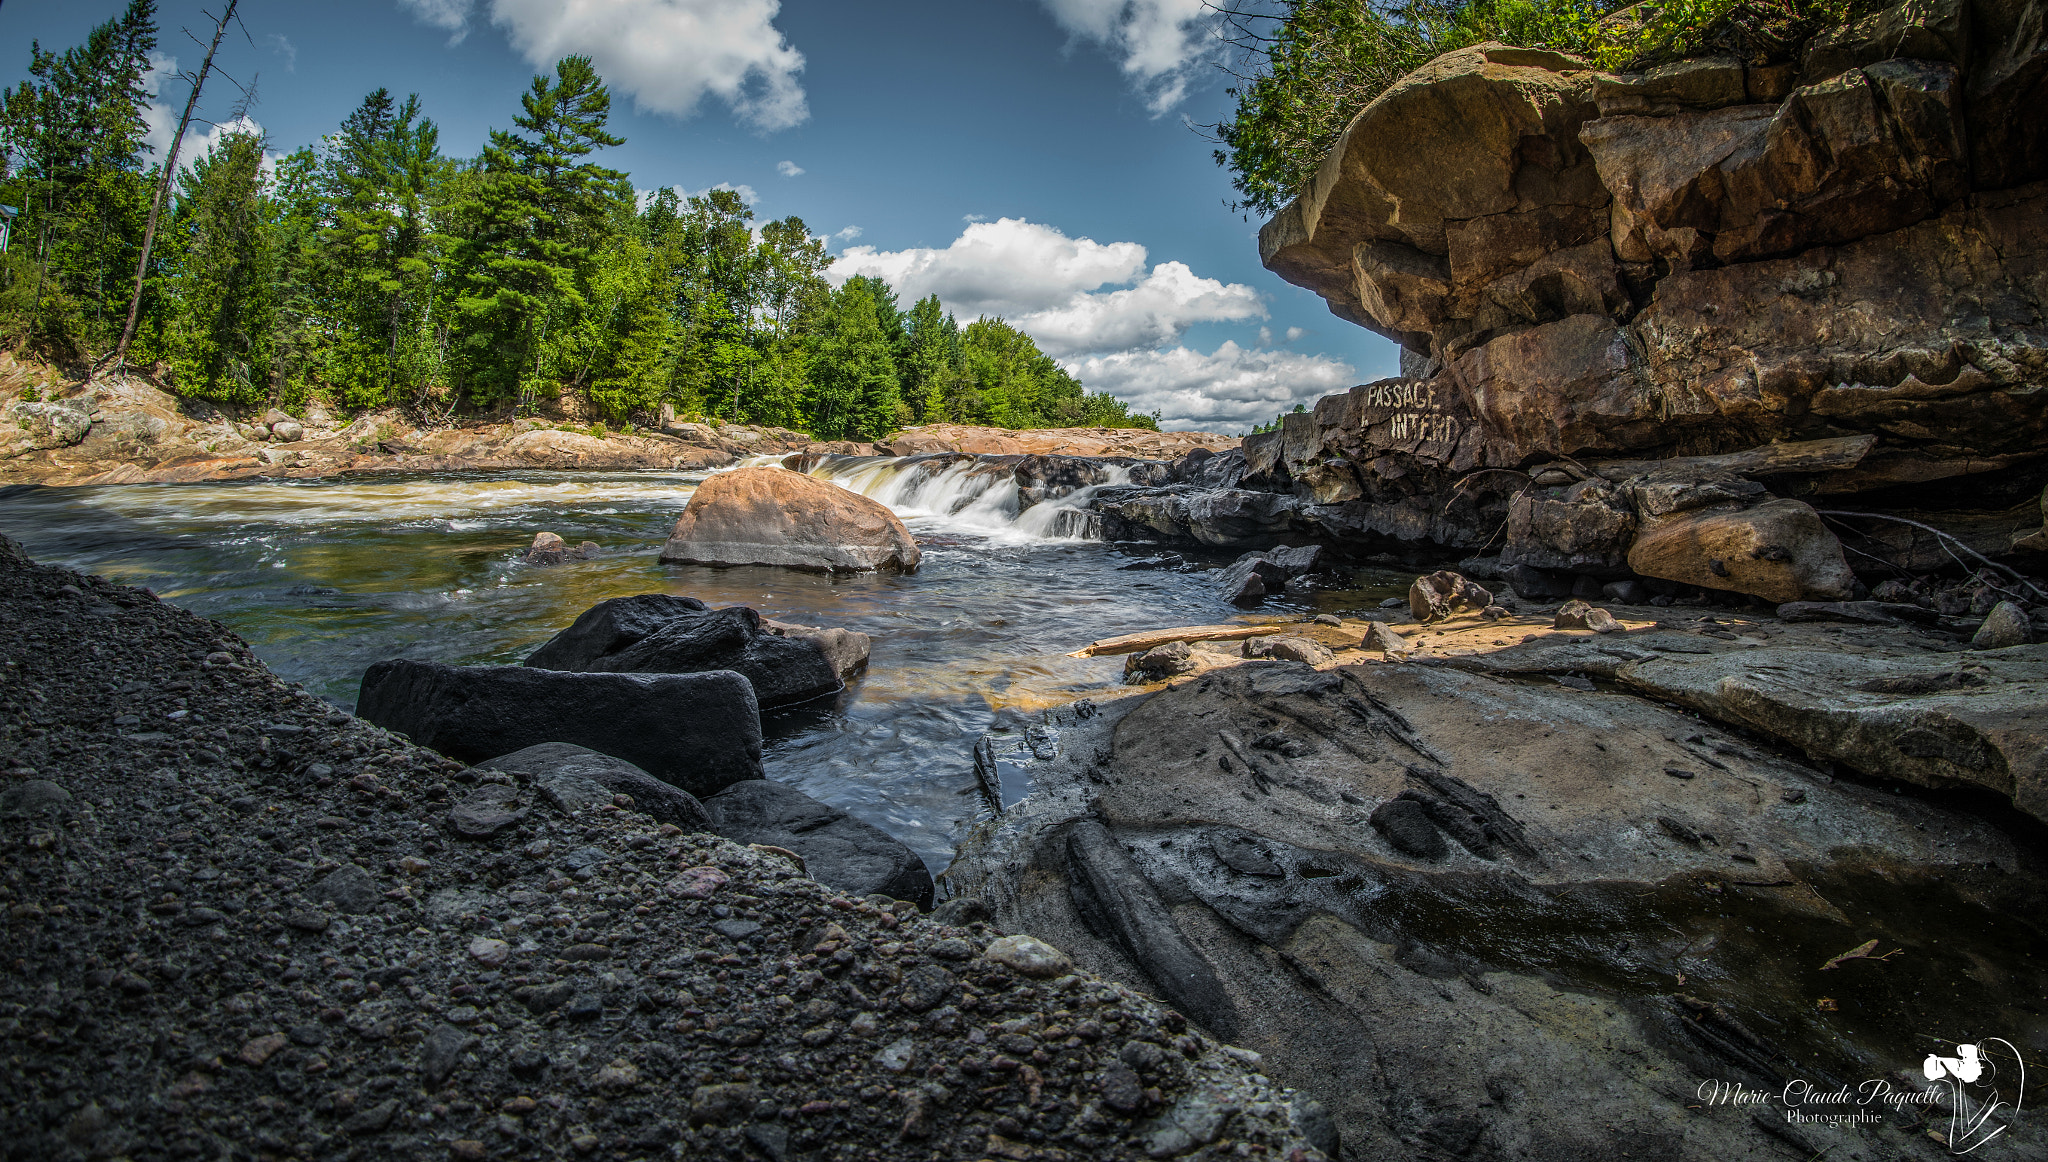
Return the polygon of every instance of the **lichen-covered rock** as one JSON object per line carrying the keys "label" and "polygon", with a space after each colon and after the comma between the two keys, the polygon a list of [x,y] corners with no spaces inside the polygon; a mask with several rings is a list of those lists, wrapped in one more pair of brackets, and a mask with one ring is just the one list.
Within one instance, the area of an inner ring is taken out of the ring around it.
{"label": "lichen-covered rock", "polygon": [[92,426],[90,401],[81,399],[46,402],[17,402],[7,412],[19,429],[19,434],[7,451],[14,453],[70,447],[83,441]]}

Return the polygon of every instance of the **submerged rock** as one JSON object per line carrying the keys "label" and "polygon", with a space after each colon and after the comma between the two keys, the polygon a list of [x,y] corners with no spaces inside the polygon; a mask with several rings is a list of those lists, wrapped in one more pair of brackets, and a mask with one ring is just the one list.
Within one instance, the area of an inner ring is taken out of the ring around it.
{"label": "submerged rock", "polygon": [[395,660],[376,663],[363,675],[357,715],[453,758],[476,763],[544,743],[570,743],[618,757],[700,798],[740,781],[761,778],[761,730],[754,692],[745,678],[729,671],[658,675],[561,672],[517,666],[449,666],[440,663]]}
{"label": "submerged rock", "polygon": [[660,553],[662,563],[721,566],[766,565],[820,572],[916,571],[921,557],[914,539],[894,513],[876,501],[809,476],[777,467],[749,467],[714,475],[699,486]]}

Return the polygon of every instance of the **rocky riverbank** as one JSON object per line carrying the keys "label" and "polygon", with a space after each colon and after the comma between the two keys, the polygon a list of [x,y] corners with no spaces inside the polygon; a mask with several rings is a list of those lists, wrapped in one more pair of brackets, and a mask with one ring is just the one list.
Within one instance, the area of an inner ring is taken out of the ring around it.
{"label": "rocky riverbank", "polygon": [[[1976,650],[1944,628],[1614,605],[1606,613],[1524,603],[1430,619],[1323,619],[1274,635],[1132,654],[1134,694],[1048,713],[1031,754],[1014,753],[1036,790],[970,838],[941,882],[1105,975],[1155,992],[1217,1034],[1264,1052],[1272,1075],[1320,1094],[1354,1158],[1939,1158],[1951,1154],[1954,1104],[1920,1069],[1923,1057],[1973,1038],[2004,1036],[2030,1064],[2048,1053],[2048,937],[2036,920],[2048,898],[2048,864],[2036,807],[2048,646]],[[1866,1085],[1904,1097],[1857,1107],[1867,1121],[1833,1122],[1784,1095]],[[2005,1157],[2032,1156],[2045,1146],[2030,1109],[2047,1094],[2029,1072],[2022,1116],[2002,1117]],[[1770,1096],[1744,1107],[1709,1100],[1719,1084]]]}
{"label": "rocky riverbank", "polygon": [[[953,452],[1174,460],[1196,449],[1215,451],[1237,446],[1235,436],[1111,429],[1059,429],[1028,432],[947,424],[908,429],[879,444],[815,440],[803,433],[773,427],[665,421],[654,427],[625,432],[557,419],[470,419],[422,428],[395,409],[342,417],[315,403],[301,417],[266,409],[234,409],[174,396],[140,373],[79,384],[55,380],[39,369],[0,353],[0,400],[13,400],[0,410],[0,484],[64,485],[214,481],[262,477],[300,479],[351,473],[533,469],[698,470],[728,467],[749,456],[793,454],[860,456]],[[18,400],[26,389],[39,398]]]}
{"label": "rocky riverbank", "polygon": [[[1067,969],[1058,951],[1000,934],[959,907],[925,919],[908,903],[846,897],[808,878],[790,854],[656,822],[626,800],[577,799],[529,769],[472,768],[416,747],[278,681],[225,628],[101,579],[34,564],[0,540],[0,605],[6,656],[0,668],[0,915],[9,951],[0,980],[0,1156],[10,1159],[707,1157],[840,1158],[1198,1156],[1315,1159],[1334,1144],[1316,1106],[1251,1072],[1255,1061],[1124,986]],[[508,818],[495,828],[474,828],[486,800]]]}

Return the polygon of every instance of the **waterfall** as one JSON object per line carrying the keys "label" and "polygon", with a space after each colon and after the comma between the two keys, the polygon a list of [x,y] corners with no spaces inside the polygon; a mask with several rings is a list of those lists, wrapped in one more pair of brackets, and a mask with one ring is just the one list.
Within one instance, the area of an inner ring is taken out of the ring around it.
{"label": "waterfall", "polygon": [[779,465],[827,481],[880,502],[908,522],[928,531],[965,533],[1004,543],[1101,540],[1100,519],[1089,507],[1099,489],[1131,482],[1132,466],[1102,460],[1046,456],[935,454],[905,457],[866,457],[800,453],[749,458],[744,464]]}

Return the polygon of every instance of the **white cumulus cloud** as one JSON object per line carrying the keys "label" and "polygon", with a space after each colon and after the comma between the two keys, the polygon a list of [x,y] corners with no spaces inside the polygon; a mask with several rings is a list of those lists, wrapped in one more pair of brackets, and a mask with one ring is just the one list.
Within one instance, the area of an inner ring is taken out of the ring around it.
{"label": "white cumulus cloud", "polygon": [[1200,276],[1182,261],[1150,263],[1146,247],[1134,242],[1099,242],[1021,219],[1007,218],[970,223],[948,247],[884,251],[872,246],[849,247],[826,272],[836,283],[857,274],[888,280],[904,304],[934,293],[963,323],[982,315],[1001,316],[1025,332],[1091,390],[1110,392],[1142,412],[1158,411],[1169,428],[1239,431],[1357,382],[1355,368],[1339,359],[1266,348],[1270,335],[1250,349],[1228,340],[1208,354],[1182,344],[1189,328],[1199,324],[1251,324],[1268,316],[1264,298],[1252,287]]}
{"label": "white cumulus cloud", "polygon": [[[587,54],[613,90],[632,96],[640,109],[681,117],[691,115],[707,95],[728,105],[743,123],[765,132],[789,128],[809,118],[806,95],[799,80],[805,58],[774,25],[781,0],[481,0],[491,22],[503,29],[513,47],[538,68],[547,68],[564,55]],[[467,34],[476,0],[399,0],[420,22],[452,32],[451,45]]]}
{"label": "white cumulus cloud", "polygon": [[[145,127],[144,142],[158,161],[167,156],[187,94],[189,82],[180,77],[177,58],[153,51],[150,58],[152,68],[144,80],[144,89],[149,98],[140,111]],[[266,134],[260,123],[245,115],[228,122],[216,124],[198,119],[202,110],[196,110],[178,150],[177,168],[181,173],[189,170],[223,138],[233,133],[246,132],[261,138]],[[266,173],[273,170],[280,153],[266,149],[263,167]]]}
{"label": "white cumulus cloud", "polygon": [[850,241],[859,237],[864,233],[862,227],[855,225],[849,225],[836,232],[833,237],[843,242]]}
{"label": "white cumulus cloud", "polygon": [[779,174],[787,178],[793,178],[801,175],[806,172],[803,168],[788,160],[777,162],[776,169]]}
{"label": "white cumulus cloud", "polygon": [[450,33],[449,45],[454,46],[466,39],[470,14],[475,0],[399,0],[400,7],[411,12],[417,21]]}
{"label": "white cumulus cloud", "polygon": [[1122,72],[1140,89],[1155,116],[1169,111],[1183,99],[1200,71],[1216,60],[1225,46],[1216,36],[1217,11],[1207,0],[1040,0],[1058,25],[1075,38],[1093,41],[1119,57]]}
{"label": "white cumulus cloud", "polygon": [[1322,396],[1348,389],[1359,380],[1354,367],[1340,360],[1277,350],[1248,349],[1226,340],[1209,354],[1182,346],[1162,350],[1120,352],[1063,361],[1063,366],[1091,390],[1106,391],[1129,404],[1134,412],[1159,412],[1163,429],[1242,432],[1300,404],[1311,406]]}

